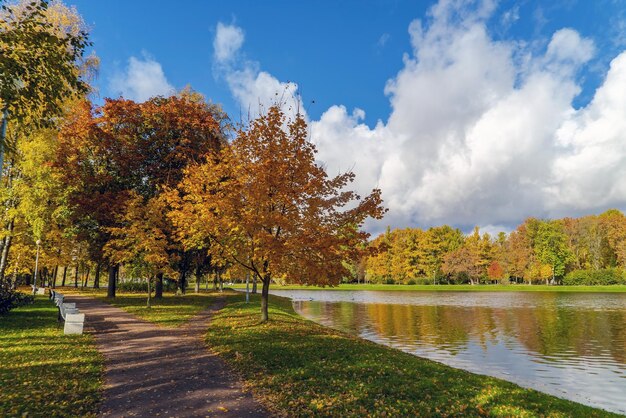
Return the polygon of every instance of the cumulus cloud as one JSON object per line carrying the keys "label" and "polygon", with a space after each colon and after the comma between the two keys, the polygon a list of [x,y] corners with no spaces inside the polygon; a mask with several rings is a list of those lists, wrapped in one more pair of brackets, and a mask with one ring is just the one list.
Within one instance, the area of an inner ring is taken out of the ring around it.
{"label": "cumulus cloud", "polygon": [[[603,84],[587,107],[576,109],[571,105],[580,92],[578,77],[581,70],[594,56],[594,43],[572,29],[565,28],[555,32],[541,52],[522,41],[498,41],[491,36],[486,23],[497,12],[493,1],[442,0],[430,10],[426,19],[413,21],[408,29],[413,51],[404,57],[404,67],[387,83],[386,90],[392,109],[388,119],[371,128],[362,123],[365,111],[358,109],[351,111],[340,105],[332,106],[316,121],[310,121],[311,135],[330,174],[351,169],[357,174],[356,187],[362,194],[374,187],[380,187],[389,212],[384,221],[367,225],[371,232],[379,232],[383,227],[428,226],[447,223],[468,229],[473,225],[508,228],[529,216],[568,216],[626,206],[626,115],[626,52],[614,59]],[[231,89],[239,101],[250,100],[268,85],[268,93],[281,86],[280,80],[251,66],[245,66],[247,74],[229,73]]]}
{"label": "cumulus cloud", "polygon": [[234,97],[239,104],[243,113],[253,118],[273,104],[280,104],[287,115],[294,115],[298,112],[306,117],[306,113],[298,92],[298,84],[291,82],[283,82],[267,72],[261,70],[258,62],[248,60],[237,54],[245,39],[244,30],[234,25],[226,25],[219,21],[213,43],[214,49],[214,70],[218,78],[223,78],[228,85]]}
{"label": "cumulus cloud", "polygon": [[161,95],[164,96],[171,95],[175,90],[173,86],[168,82],[160,63],[156,61],[145,53],[142,58],[130,57],[126,68],[113,76],[110,81],[109,88],[114,94],[118,94],[133,100],[142,102],[152,97]]}
{"label": "cumulus cloud", "polygon": [[216,33],[213,44],[215,61],[222,63],[232,60],[241,47],[244,41],[244,33],[242,29],[234,25],[226,25],[221,22],[219,22],[216,29]]}

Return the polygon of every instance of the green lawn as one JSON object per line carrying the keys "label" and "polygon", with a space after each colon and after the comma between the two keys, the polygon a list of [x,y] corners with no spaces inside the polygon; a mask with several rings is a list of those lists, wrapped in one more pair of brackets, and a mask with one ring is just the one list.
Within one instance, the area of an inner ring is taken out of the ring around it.
{"label": "green lawn", "polygon": [[[596,286],[560,286],[538,285],[525,285],[521,284],[515,285],[443,285],[399,285],[377,284],[341,284],[335,287],[323,287],[299,285],[291,285],[281,286],[273,284],[269,289],[278,290],[365,290],[378,291],[382,290],[403,291],[506,291],[515,291],[570,292],[596,292],[600,293],[613,292],[626,292],[626,285]],[[228,287],[240,289],[245,289],[245,284],[236,284]]]}
{"label": "green lawn", "polygon": [[8,315],[0,316],[0,417],[37,416],[96,416],[102,383],[103,360],[96,350],[91,335],[63,335],[62,326],[57,324],[57,307],[45,297],[39,296],[34,304],[12,310]]}
{"label": "green lawn", "polygon": [[218,300],[219,297],[229,293],[209,292],[203,292],[198,294],[190,293],[183,295],[177,295],[170,293],[165,293],[162,299],[151,299],[151,307],[147,309],[146,302],[146,294],[138,293],[118,292],[116,298],[106,298],[106,289],[81,289],[75,290],[71,288],[67,289],[59,288],[60,293],[68,294],[79,294],[97,297],[114,306],[119,307],[143,319],[154,323],[161,326],[171,327],[181,325],[203,310],[209,307]]}
{"label": "green lawn", "polygon": [[494,378],[473,374],[350,336],[303,319],[293,311],[290,300],[271,296],[270,322],[259,325],[260,309],[258,295],[253,298],[254,302],[246,305],[241,295],[229,296],[229,303],[214,319],[207,332],[207,341],[213,349],[242,374],[247,384],[264,402],[275,410],[293,416],[453,416],[581,417],[618,416],[606,412],[561,399]]}

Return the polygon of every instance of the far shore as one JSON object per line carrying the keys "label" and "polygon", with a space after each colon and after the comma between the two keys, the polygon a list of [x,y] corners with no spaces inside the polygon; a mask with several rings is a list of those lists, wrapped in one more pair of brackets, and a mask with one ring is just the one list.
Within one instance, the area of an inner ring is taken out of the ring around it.
{"label": "far shore", "polygon": [[[360,284],[343,284],[333,287],[325,287],[301,285],[282,285],[272,284],[269,290],[321,290],[344,291],[364,290],[375,291],[451,291],[506,292],[573,292],[596,293],[626,293],[626,285],[594,286],[573,286],[551,285],[534,285],[522,284],[500,285],[483,284],[477,285],[450,285],[446,284],[428,285]],[[227,286],[237,289],[246,289],[245,284],[238,283]],[[262,288],[259,283],[257,290],[259,293]],[[252,289],[252,283],[250,283],[250,289]]]}

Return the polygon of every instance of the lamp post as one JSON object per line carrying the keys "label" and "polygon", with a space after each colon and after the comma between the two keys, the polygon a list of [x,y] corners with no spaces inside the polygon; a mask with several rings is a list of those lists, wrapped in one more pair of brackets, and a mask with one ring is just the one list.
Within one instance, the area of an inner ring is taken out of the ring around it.
{"label": "lamp post", "polygon": [[37,285],[38,265],[39,254],[41,241],[39,238],[36,242],[37,249],[36,252],[36,257],[35,272],[34,276],[33,293],[34,295],[36,292]]}

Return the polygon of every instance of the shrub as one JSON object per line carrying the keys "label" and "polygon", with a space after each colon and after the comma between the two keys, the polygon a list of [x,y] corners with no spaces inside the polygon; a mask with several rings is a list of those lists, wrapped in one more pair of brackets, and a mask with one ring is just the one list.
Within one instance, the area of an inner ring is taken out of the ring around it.
{"label": "shrub", "polygon": [[428,285],[433,284],[433,282],[432,278],[424,277],[419,277],[415,279],[415,284],[420,285]]}
{"label": "shrub", "polygon": [[0,287],[0,315],[3,315],[7,313],[12,309],[34,303],[34,296],[19,292],[17,292],[7,287]]}
{"label": "shrub", "polygon": [[414,285],[416,284],[416,280],[414,279],[410,279],[407,281],[407,285]]}
{"label": "shrub", "polygon": [[563,278],[563,285],[607,285],[626,284],[626,279],[622,270],[615,268],[608,268],[610,269],[590,270],[576,270],[569,273]]}
{"label": "shrub", "polygon": [[395,280],[392,278],[389,278],[385,279],[385,284],[395,284]]}

